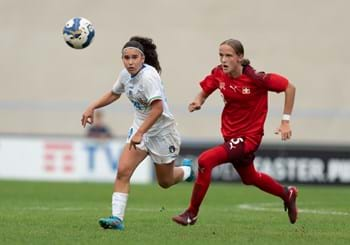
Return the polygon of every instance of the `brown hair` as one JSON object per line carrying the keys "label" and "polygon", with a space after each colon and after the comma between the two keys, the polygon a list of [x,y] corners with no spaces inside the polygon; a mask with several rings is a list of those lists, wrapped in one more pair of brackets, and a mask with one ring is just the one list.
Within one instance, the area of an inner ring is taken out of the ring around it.
{"label": "brown hair", "polygon": [[[233,39],[228,39],[224,41],[220,44],[220,46],[225,44],[230,46],[236,53],[237,55],[241,55],[244,56],[244,48],[242,44],[239,40]],[[245,66],[250,64],[250,63],[249,59],[247,59],[243,58],[241,62],[242,65]]]}

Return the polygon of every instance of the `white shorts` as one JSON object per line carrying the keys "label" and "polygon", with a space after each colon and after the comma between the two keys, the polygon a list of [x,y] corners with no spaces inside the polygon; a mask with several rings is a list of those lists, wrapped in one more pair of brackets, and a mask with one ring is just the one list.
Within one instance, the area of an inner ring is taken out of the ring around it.
{"label": "white shorts", "polygon": [[[149,136],[145,134],[140,144],[136,145],[137,148],[141,150],[147,151],[153,162],[157,164],[167,164],[173,162],[177,157],[180,151],[181,139],[179,133],[175,127],[172,127],[162,130],[162,132],[154,136]],[[131,137],[138,131],[131,127],[129,130],[128,137],[126,143],[130,143]]]}

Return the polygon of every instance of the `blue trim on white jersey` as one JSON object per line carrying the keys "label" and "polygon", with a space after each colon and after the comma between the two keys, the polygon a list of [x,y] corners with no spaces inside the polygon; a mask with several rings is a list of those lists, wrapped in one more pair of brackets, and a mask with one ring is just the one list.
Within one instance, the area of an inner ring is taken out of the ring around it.
{"label": "blue trim on white jersey", "polygon": [[133,75],[131,74],[130,73],[131,77],[132,78],[133,78],[137,76],[141,70],[145,68],[146,66],[143,64],[141,68],[140,68],[138,72],[137,70],[137,73]]}

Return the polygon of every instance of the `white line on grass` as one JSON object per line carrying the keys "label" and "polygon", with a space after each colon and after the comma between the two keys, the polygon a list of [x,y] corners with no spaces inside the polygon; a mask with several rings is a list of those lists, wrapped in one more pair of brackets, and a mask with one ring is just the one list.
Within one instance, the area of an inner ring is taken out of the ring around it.
{"label": "white line on grass", "polygon": [[[38,206],[34,206],[32,207],[28,207],[20,208],[21,210],[26,211],[54,211],[73,212],[77,211],[94,210],[108,210],[112,209],[110,207],[102,208],[80,207],[56,207]],[[129,211],[140,212],[153,212],[172,211],[181,211],[181,209],[177,209],[171,208],[172,209],[162,207],[156,208],[142,208],[134,207],[130,207],[126,209]]]}
{"label": "white line on grass", "polygon": [[[247,203],[245,204],[240,204],[236,206],[239,209],[256,211],[273,212],[279,212],[283,211],[283,207],[275,207],[277,203]],[[110,210],[110,207],[102,208],[104,209],[98,208],[74,207],[53,207],[38,206],[34,207],[21,208],[21,210],[42,211],[56,211],[71,212],[91,210]],[[299,213],[315,214],[320,215],[330,215],[345,216],[349,216],[350,214],[349,212],[344,212],[329,210],[304,209],[298,208]],[[126,210],[134,212],[164,212],[162,211],[178,212],[182,210],[178,208],[165,208],[167,207],[151,208],[130,207]],[[227,209],[219,209],[216,211],[225,211],[232,210],[232,207]]]}
{"label": "white line on grass", "polygon": [[[282,212],[280,211],[284,209],[282,208],[276,208],[270,207],[275,205],[275,203],[264,203],[256,204],[258,203],[254,204],[242,204],[238,205],[239,210],[240,209],[258,211],[278,212]],[[334,211],[330,210],[302,209],[298,209],[298,212],[301,213],[313,214],[322,215],[331,215],[346,216],[350,215],[350,213],[346,212]]]}

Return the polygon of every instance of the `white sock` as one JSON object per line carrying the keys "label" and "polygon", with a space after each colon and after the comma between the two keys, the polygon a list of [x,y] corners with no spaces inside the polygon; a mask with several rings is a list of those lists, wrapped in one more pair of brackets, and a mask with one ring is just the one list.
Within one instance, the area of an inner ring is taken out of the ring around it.
{"label": "white sock", "polygon": [[123,220],[124,218],[125,211],[128,197],[128,195],[127,193],[115,192],[112,195],[112,215],[117,217]]}
{"label": "white sock", "polygon": [[182,178],[183,182],[185,180],[190,176],[191,172],[191,167],[187,166],[180,166],[180,168],[182,168],[184,173],[183,176],[183,180]]}

